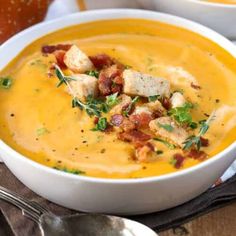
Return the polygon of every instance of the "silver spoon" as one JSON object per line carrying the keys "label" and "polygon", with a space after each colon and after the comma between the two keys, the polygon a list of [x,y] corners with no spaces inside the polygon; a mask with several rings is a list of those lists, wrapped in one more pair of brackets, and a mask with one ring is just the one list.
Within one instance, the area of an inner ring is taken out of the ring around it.
{"label": "silver spoon", "polygon": [[138,222],[123,218],[119,217],[106,215],[96,214],[77,214],[66,216],[59,217],[55,215],[51,212],[37,203],[25,199],[21,197],[9,190],[2,187],[0,187],[0,199],[4,200],[16,206],[21,209],[23,214],[38,224],[40,228],[41,232],[43,236],[145,236],[158,236],[156,233],[146,226]]}

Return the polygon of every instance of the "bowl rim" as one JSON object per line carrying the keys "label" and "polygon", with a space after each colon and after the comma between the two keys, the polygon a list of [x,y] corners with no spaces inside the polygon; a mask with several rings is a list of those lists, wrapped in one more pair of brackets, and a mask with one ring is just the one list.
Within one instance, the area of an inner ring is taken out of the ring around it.
{"label": "bowl rim", "polygon": [[236,4],[232,4],[228,3],[227,4],[215,2],[209,2],[202,0],[185,0],[187,1],[197,3],[199,4],[206,5],[214,7],[227,8],[236,9]]}
{"label": "bowl rim", "polygon": [[[76,13],[49,21],[40,23],[22,31],[8,40],[0,46],[0,52],[6,50],[10,45],[15,43],[18,39],[30,34],[39,30],[43,32],[45,27],[54,25],[54,29],[46,33],[41,33],[39,37],[31,36],[30,42],[23,46],[16,55],[10,57],[12,58],[6,62],[3,68],[17,55],[27,46],[36,40],[48,34],[70,26],[77,25],[82,23],[114,19],[142,19],[166,23],[172,25],[183,28],[196,33],[216,43],[230,54],[236,58],[236,48],[233,43],[218,33],[198,23],[179,17],[163,13],[159,13],[154,11],[133,9],[128,9],[123,8],[119,9],[114,9],[92,10],[84,12],[80,12]],[[111,184],[136,184],[160,181],[182,176],[199,170],[222,158],[233,150],[236,150],[236,141],[229,145],[223,150],[207,160],[196,165],[182,170],[157,176],[146,177],[133,179],[125,178],[106,178],[78,175],[77,175],[60,171],[34,161],[13,149],[13,148],[0,139],[0,150],[8,155],[14,155],[15,158],[25,162],[30,165],[43,171],[45,171],[49,174],[55,174],[73,180],[78,180],[88,182],[93,182]],[[67,25],[64,25],[63,22],[67,22]]]}

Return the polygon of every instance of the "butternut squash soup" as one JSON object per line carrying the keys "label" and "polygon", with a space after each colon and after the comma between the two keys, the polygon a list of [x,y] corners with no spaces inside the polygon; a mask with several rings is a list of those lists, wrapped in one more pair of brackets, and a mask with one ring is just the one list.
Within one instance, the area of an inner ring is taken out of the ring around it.
{"label": "butternut squash soup", "polygon": [[230,4],[236,4],[236,0],[205,0],[203,1],[215,3]]}
{"label": "butternut squash soup", "polygon": [[196,165],[221,151],[234,141],[236,136],[236,60],[226,51],[209,40],[187,30],[162,23],[139,19],[123,19],[92,22],[71,27],[49,34],[29,45],[4,69],[0,72],[0,138],[17,151],[37,162],[53,168],[75,174],[107,178],[138,178],[161,175],[177,171]]}

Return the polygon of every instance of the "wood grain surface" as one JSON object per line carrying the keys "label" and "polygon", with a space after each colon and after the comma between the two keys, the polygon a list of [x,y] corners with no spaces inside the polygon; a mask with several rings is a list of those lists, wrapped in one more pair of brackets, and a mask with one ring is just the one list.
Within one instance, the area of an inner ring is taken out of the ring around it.
{"label": "wood grain surface", "polygon": [[161,236],[186,236],[184,235],[191,236],[236,236],[236,203],[233,204],[215,211],[203,216],[196,219],[186,224],[179,228],[166,231],[163,232],[158,235]]}

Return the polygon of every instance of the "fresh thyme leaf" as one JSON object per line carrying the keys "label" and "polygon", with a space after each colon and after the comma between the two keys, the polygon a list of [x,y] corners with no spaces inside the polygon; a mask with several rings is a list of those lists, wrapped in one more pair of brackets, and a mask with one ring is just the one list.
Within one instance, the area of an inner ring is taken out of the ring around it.
{"label": "fresh thyme leaf", "polygon": [[92,76],[98,78],[99,76],[99,72],[96,70],[91,70],[87,71],[84,73],[90,76]]}
{"label": "fresh thyme leaf", "polygon": [[37,136],[40,136],[50,133],[48,129],[44,127],[40,127],[42,128],[38,128],[36,131]]}
{"label": "fresh thyme leaf", "polygon": [[107,127],[108,123],[107,122],[107,118],[103,117],[100,117],[97,124],[96,124],[95,128],[92,129],[92,131],[104,131]]}
{"label": "fresh thyme leaf", "polygon": [[127,108],[123,111],[123,115],[128,116],[135,103],[137,103],[140,97],[139,96],[135,96],[137,97],[133,98],[131,102]]}
{"label": "fresh thyme leaf", "polygon": [[89,102],[84,103],[81,101],[76,97],[75,96],[72,100],[72,106],[73,108],[78,107],[82,110],[85,110],[89,116],[94,116],[94,115],[99,117],[101,114],[100,108],[97,105],[97,104]]}
{"label": "fresh thyme leaf", "polygon": [[174,149],[177,147],[173,144],[168,142],[168,141],[158,138],[153,138],[153,140],[158,141],[162,143],[170,149]]}
{"label": "fresh thyme leaf", "polygon": [[109,108],[111,108],[119,103],[118,94],[119,93],[114,93],[114,94],[107,96],[106,97],[106,104],[107,104]]}
{"label": "fresh thyme leaf", "polygon": [[191,122],[189,125],[190,128],[192,129],[196,129],[198,126],[199,125],[195,122]]}
{"label": "fresh thyme leaf", "polygon": [[190,110],[194,108],[194,106],[193,104],[188,102],[189,103],[185,103],[184,106],[180,107],[172,108],[168,113],[168,115],[172,116],[179,124],[188,124],[188,125],[192,123],[192,117],[190,113]]}
{"label": "fresh thyme leaf", "polygon": [[58,65],[55,65],[55,73],[59,80],[59,84],[58,82],[57,87],[59,87],[63,84],[69,85],[67,84],[72,80],[76,80],[76,79],[69,76],[65,76]]}
{"label": "fresh thyme leaf", "polygon": [[153,102],[159,99],[160,97],[160,95],[156,95],[152,96],[149,96],[148,99],[149,102]]}
{"label": "fresh thyme leaf", "polygon": [[169,162],[169,164],[172,164],[170,165],[175,166],[177,162],[177,160],[176,159],[172,157]]}
{"label": "fresh thyme leaf", "polygon": [[4,77],[0,78],[0,87],[4,89],[9,89],[12,85],[12,79],[9,77]]}
{"label": "fresh thyme leaf", "polygon": [[174,129],[172,125],[168,124],[162,124],[158,122],[158,126],[168,131],[168,132],[172,132]]}
{"label": "fresh thyme leaf", "polygon": [[192,146],[196,146],[197,150],[201,150],[200,149],[202,145],[201,141],[201,137],[207,132],[209,128],[209,124],[215,117],[214,112],[213,112],[208,119],[209,120],[205,120],[198,122],[200,123],[200,127],[199,131],[197,135],[193,135],[189,137],[185,140],[183,149],[185,150],[191,148]]}

